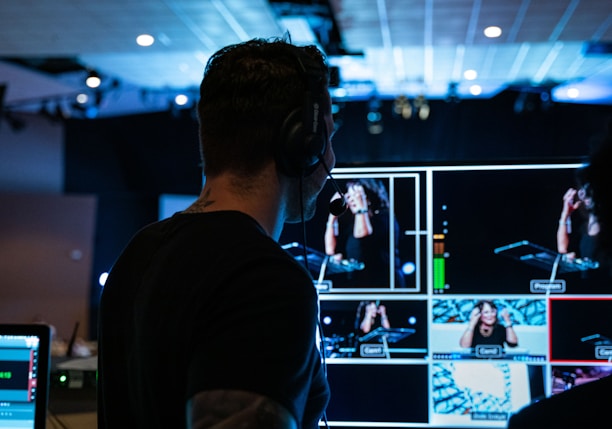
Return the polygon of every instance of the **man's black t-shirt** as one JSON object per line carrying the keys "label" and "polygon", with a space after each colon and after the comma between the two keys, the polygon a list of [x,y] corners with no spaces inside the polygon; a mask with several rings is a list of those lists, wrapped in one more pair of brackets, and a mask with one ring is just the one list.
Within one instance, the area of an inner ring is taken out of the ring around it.
{"label": "man's black t-shirt", "polygon": [[238,212],[215,212],[194,214],[176,214],[172,218],[150,225],[136,234],[115,264],[105,285],[100,307],[99,354],[99,428],[175,428],[186,427],[186,401],[197,392],[215,389],[238,389],[263,394],[281,403],[294,415],[300,428],[316,428],[329,398],[329,390],[316,346],[317,296],[310,275],[248,216]]}

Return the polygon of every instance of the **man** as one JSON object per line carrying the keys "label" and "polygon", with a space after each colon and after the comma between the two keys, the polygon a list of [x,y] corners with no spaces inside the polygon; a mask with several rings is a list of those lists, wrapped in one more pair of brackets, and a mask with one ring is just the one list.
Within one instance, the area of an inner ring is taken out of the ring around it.
{"label": "man", "polygon": [[285,222],[302,222],[314,216],[316,198],[336,160],[329,140],[333,128],[327,66],[321,53],[313,46],[299,48],[281,40],[254,40],[223,48],[209,59],[200,89],[198,109],[200,124],[200,145],[206,181],[199,198],[192,206],[171,218],[143,228],[131,241],[110,272],[101,300],[99,335],[99,428],[109,428],[315,428],[323,415],[330,394],[315,339],[318,313],[317,296],[310,274],[281,248],[277,242]]}
{"label": "man", "polygon": [[[510,418],[508,425],[508,429],[572,428],[586,428],[605,427],[609,426],[608,408],[612,402],[612,375],[574,387],[566,391],[534,403],[524,408]],[[609,122],[607,136],[601,145],[591,156],[588,164],[582,172],[584,180],[589,183],[592,192],[593,204],[592,210],[599,222],[599,229],[596,252],[597,258],[600,263],[600,270],[606,270],[608,274],[612,274],[612,185],[612,168],[612,122]],[[608,285],[612,293],[612,279]]]}

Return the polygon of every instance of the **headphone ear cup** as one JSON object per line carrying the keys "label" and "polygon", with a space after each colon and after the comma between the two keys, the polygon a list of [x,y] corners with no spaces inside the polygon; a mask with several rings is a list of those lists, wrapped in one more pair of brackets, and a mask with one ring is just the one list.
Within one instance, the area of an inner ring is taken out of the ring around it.
{"label": "headphone ear cup", "polygon": [[302,109],[295,109],[286,118],[281,128],[279,140],[276,153],[276,162],[281,172],[290,177],[308,176],[316,169],[320,162],[320,157],[325,153],[327,142],[324,122],[319,122],[321,132],[307,132],[305,129]]}

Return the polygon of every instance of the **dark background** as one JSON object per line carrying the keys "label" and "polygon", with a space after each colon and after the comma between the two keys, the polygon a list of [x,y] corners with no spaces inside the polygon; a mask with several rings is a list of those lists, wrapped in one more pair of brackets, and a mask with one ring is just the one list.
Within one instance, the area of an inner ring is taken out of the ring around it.
{"label": "dark background", "polygon": [[[372,135],[367,130],[368,102],[345,102],[336,116],[337,130],[333,143],[338,166],[414,166],[432,164],[462,164],[495,162],[508,163],[553,162],[583,160],[601,138],[612,115],[612,106],[600,105],[554,104],[545,108],[540,107],[518,114],[513,110],[517,92],[507,91],[489,100],[465,100],[458,102],[430,101],[431,115],[425,122],[415,118],[404,120],[392,116],[392,100],[385,100],[381,108],[384,128],[382,134]],[[197,136],[198,126],[191,111],[183,111],[178,114],[169,112],[91,120],[69,120],[66,126],[65,163],[65,193],[94,194],[98,199],[97,227],[92,275],[92,331],[93,335],[99,295],[98,276],[109,269],[122,248],[137,230],[158,218],[158,196],[165,193],[198,195],[202,182]],[[477,205],[485,202],[473,200]]]}

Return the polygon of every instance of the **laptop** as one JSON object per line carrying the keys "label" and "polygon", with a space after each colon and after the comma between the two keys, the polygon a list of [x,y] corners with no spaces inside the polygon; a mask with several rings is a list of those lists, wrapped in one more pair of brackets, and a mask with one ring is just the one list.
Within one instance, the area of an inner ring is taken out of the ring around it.
{"label": "laptop", "polygon": [[51,334],[49,326],[41,324],[0,324],[0,429],[16,428],[25,429],[43,429],[45,425],[49,391],[50,359],[50,346]]}

